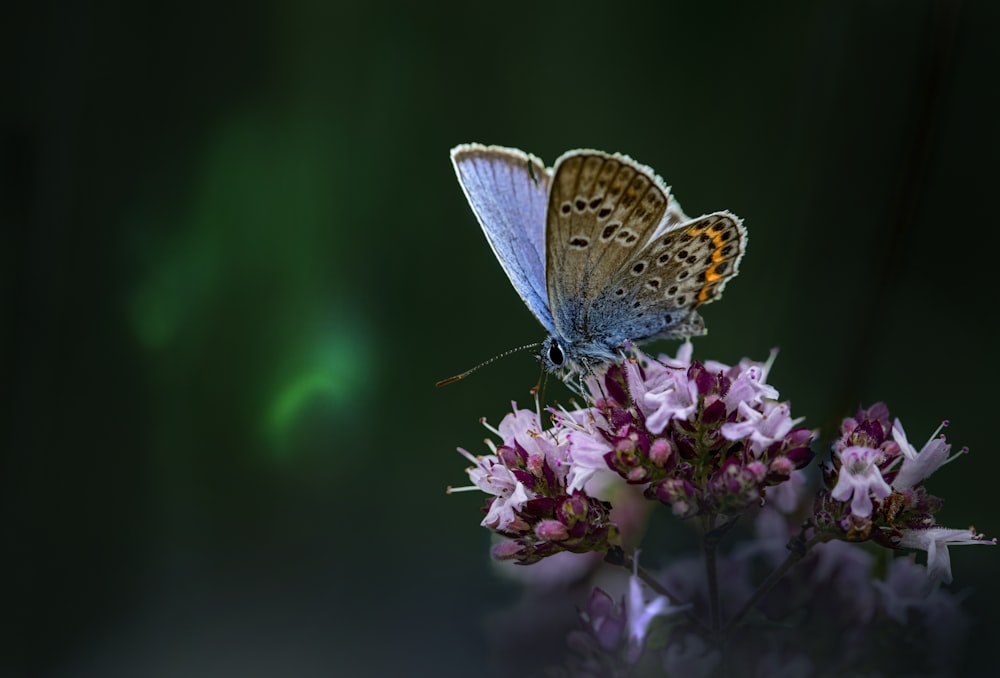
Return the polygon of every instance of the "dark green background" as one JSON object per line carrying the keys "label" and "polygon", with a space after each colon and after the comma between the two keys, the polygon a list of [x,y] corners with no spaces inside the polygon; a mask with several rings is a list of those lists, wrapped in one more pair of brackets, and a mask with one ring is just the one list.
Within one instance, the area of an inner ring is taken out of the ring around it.
{"label": "dark green background", "polygon": [[[1000,534],[997,500],[995,285],[1000,4],[990,2],[788,1],[767,3],[248,3],[37,3],[7,16],[2,33],[2,231],[3,471],[5,670],[23,676],[186,676],[473,675],[489,654],[480,620],[509,601],[517,590],[491,573],[477,494],[445,496],[445,486],[465,482],[457,445],[484,452],[479,416],[498,422],[512,398],[526,404],[539,367],[527,353],[510,357],[445,390],[432,384],[506,349],[544,337],[490,254],[456,181],[447,154],[454,144],[475,141],[522,147],[547,161],[580,146],[627,153],[660,171],[690,215],[726,208],[744,217],[751,238],[740,276],[705,314],[711,334],[696,343],[696,356],[732,361],[782,348],[770,380],[826,438],[856,405],[884,399],[917,443],[949,417],[948,440],[973,452],[931,479],[931,489],[948,499],[940,522]],[[953,548],[955,584],[978,619],[976,654],[991,654],[998,631],[997,549]]]}

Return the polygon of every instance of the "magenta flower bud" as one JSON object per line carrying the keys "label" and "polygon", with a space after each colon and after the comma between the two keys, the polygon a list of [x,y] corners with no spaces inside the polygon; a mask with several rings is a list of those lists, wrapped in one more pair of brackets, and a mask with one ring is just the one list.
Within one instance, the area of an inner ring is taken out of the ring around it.
{"label": "magenta flower bud", "polygon": [[610,367],[605,375],[604,381],[608,396],[616,403],[622,406],[627,405],[630,400],[627,392],[623,386],[626,380],[625,375],[620,365],[617,364]]}
{"label": "magenta flower bud", "polygon": [[894,458],[900,454],[901,450],[900,445],[896,441],[888,440],[882,444],[881,449],[885,456],[890,459]]}
{"label": "magenta flower bud", "polygon": [[625,476],[627,482],[635,484],[638,483],[645,482],[649,475],[646,469],[641,467],[631,469]]}
{"label": "magenta flower bud", "polygon": [[618,408],[614,408],[610,411],[609,420],[613,430],[617,430],[629,425],[632,421],[632,414],[627,410]]}
{"label": "magenta flower bud", "polygon": [[767,467],[761,462],[756,461],[750,463],[745,466],[746,479],[752,484],[760,483],[765,477],[767,473]]}
{"label": "magenta flower bud", "polygon": [[538,538],[545,541],[561,541],[569,538],[569,533],[565,525],[558,521],[549,519],[541,521],[535,528],[535,533]]}
{"label": "magenta flower bud", "polygon": [[556,512],[557,516],[566,523],[573,523],[579,521],[585,520],[588,514],[589,507],[586,495],[579,493],[574,493],[563,500]]}
{"label": "magenta flower bud", "polygon": [[718,380],[717,375],[711,373],[703,367],[701,363],[695,361],[692,365],[689,371],[689,379],[695,382],[699,394],[704,396],[710,394],[718,388]]}
{"label": "magenta flower bud", "polygon": [[770,473],[788,477],[791,473],[791,471],[795,469],[795,465],[788,457],[778,457],[770,462],[769,469]]}
{"label": "magenta flower bud", "polygon": [[530,531],[530,525],[523,519],[519,517],[515,517],[507,526],[505,530],[512,533],[524,533]]}
{"label": "magenta flower bud", "polygon": [[587,609],[579,614],[581,620],[589,633],[605,651],[615,651],[622,645],[624,638],[623,634],[626,624],[626,616],[622,604],[616,605],[611,597],[599,588],[595,588],[592,592],[587,604]]}
{"label": "magenta flower bud", "polygon": [[697,505],[685,499],[680,499],[670,504],[672,511],[678,518],[687,518],[698,514],[698,510]]}
{"label": "magenta flower bud", "polygon": [[720,423],[726,419],[727,413],[726,403],[712,396],[712,401],[709,405],[709,399],[706,397],[705,406],[702,415],[702,421],[703,425],[712,425]]}
{"label": "magenta flower bud", "polygon": [[646,493],[650,497],[654,496],[663,503],[669,505],[677,516],[684,518],[698,514],[697,490],[693,484],[683,478],[668,478],[651,486]]}
{"label": "magenta flower bud", "polygon": [[633,455],[636,451],[635,441],[628,437],[626,437],[618,440],[615,444],[615,451],[623,455]]}
{"label": "magenta flower bud", "polygon": [[497,448],[497,455],[501,463],[505,466],[512,469],[520,466],[522,461],[516,450],[512,447],[504,445]]}
{"label": "magenta flower bud", "polygon": [[650,449],[649,456],[651,462],[658,467],[662,468],[666,466],[672,453],[671,445],[667,439],[663,438],[658,438],[653,443]]}
{"label": "magenta flower bud", "polygon": [[493,558],[500,561],[507,560],[511,560],[516,558],[523,552],[523,547],[515,541],[503,541],[493,546],[491,550]]}

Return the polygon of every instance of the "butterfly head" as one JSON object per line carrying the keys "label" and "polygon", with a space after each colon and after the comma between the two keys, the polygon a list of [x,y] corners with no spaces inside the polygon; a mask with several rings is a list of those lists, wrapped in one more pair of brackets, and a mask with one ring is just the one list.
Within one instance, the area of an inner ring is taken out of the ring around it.
{"label": "butterfly head", "polygon": [[[600,332],[595,335],[586,333],[550,334],[542,344],[539,359],[547,372],[564,373],[564,378],[575,373],[589,374],[603,365],[620,360],[636,342],[632,337],[640,337],[642,341],[661,339],[676,339],[685,340],[705,334],[706,330],[703,318],[696,310],[678,311],[658,319],[655,324],[635,325],[626,321],[614,320],[606,332]],[[620,328],[626,328],[632,332],[621,332]]]}
{"label": "butterfly head", "polygon": [[566,352],[561,345],[558,339],[553,336],[549,336],[543,343],[539,358],[544,368],[550,372],[558,372],[566,367],[568,358]]}
{"label": "butterfly head", "polygon": [[590,374],[597,368],[609,362],[613,362],[619,358],[621,353],[619,349],[611,349],[606,342],[596,341],[591,341],[585,338],[575,339],[570,339],[552,334],[542,344],[539,359],[546,371],[554,373],[563,373],[564,378],[574,374]]}

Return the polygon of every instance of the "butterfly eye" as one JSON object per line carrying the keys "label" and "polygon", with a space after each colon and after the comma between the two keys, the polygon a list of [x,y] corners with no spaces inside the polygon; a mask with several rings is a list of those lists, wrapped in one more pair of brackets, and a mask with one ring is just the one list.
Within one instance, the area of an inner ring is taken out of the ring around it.
{"label": "butterfly eye", "polygon": [[548,357],[552,364],[556,366],[561,366],[565,360],[564,355],[561,349],[557,343],[553,341],[549,346]]}

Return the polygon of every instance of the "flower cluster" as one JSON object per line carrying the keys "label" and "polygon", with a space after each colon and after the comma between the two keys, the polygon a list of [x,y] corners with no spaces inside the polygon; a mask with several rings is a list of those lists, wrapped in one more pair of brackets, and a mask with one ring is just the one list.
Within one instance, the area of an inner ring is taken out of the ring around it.
{"label": "flower cluster", "polygon": [[765,381],[775,354],[764,364],[745,360],[735,366],[691,361],[691,343],[685,343],[674,360],[652,360],[640,354],[623,369],[613,367],[606,372],[603,386],[608,396],[600,399],[605,425],[599,429],[613,447],[605,456],[606,464],[628,482],[646,484],[646,495],[672,507],[674,514],[685,518],[703,514],[732,516],[765,499],[766,488],[787,481],[794,470],[804,467],[814,455],[809,446],[814,433],[796,426],[801,420],[792,419],[788,402],[778,402],[778,391]]}
{"label": "flower cluster", "polygon": [[475,464],[467,471],[475,487],[493,496],[488,500],[482,524],[509,539],[494,548],[494,558],[528,564],[559,552],[585,553],[593,551],[604,552],[618,543],[618,530],[609,518],[610,504],[588,495],[573,483],[570,449],[571,434],[558,417],[556,426],[543,432],[538,414],[528,410],[520,410],[514,405],[513,410],[494,431],[502,440],[502,444],[493,448],[493,455],[475,457],[463,449],[459,451]]}
{"label": "flower cluster", "polygon": [[949,422],[943,422],[919,451],[909,443],[899,419],[890,420],[889,410],[884,403],[877,403],[842,422],[840,437],[834,442],[832,461],[823,468],[827,489],[817,496],[813,519],[818,530],[849,541],[871,540],[888,548],[918,548],[928,552],[928,574],[947,583],[952,579],[947,545],[990,543],[972,529],[950,529],[937,526],[933,515],[943,506],[943,500],[927,492],[923,481],[945,464],[968,452],[965,448],[952,455],[950,446],[940,432]]}
{"label": "flower cluster", "polygon": [[[955,660],[965,623],[957,597],[939,587],[952,581],[948,547],[959,544],[996,544],[974,531],[940,527],[934,520],[944,501],[926,490],[925,480],[967,450],[954,453],[939,428],[919,450],[909,442],[900,421],[880,402],[843,421],[829,460],[820,470],[824,487],[812,488],[805,468],[814,457],[815,431],[804,428],[768,378],[776,353],[763,363],[744,359],[735,365],[693,360],[691,343],[684,343],[675,357],[634,354],[585,380],[586,407],[527,410],[516,407],[491,431],[500,442],[488,442],[491,454],[478,456],[459,450],[473,465],[467,470],[472,487],[488,493],[482,524],[500,537],[492,552],[497,560],[529,565],[547,558],[563,576],[595,576],[600,561],[632,570],[620,600],[595,587],[572,633],[525,606],[532,638],[567,632],[572,651],[561,675],[634,675],[641,659],[672,675],[713,676],[725,666],[742,666],[755,675],[810,675],[817,666],[839,674],[887,674],[900,666],[883,648],[907,645],[908,671],[947,666]],[[703,551],[695,558],[678,557],[656,577],[640,570],[626,550],[641,541],[646,509],[665,504],[676,517],[695,520],[702,530]],[[880,560],[859,542],[896,551],[913,548],[927,553],[925,567],[912,557]],[[661,628],[667,634],[655,642],[648,640],[651,619],[684,609]],[[843,638],[849,649],[807,649],[820,637]],[[742,531],[744,540],[724,554],[716,548],[723,534]],[[517,570],[551,583],[552,569],[543,567]],[[753,581],[764,566],[774,570],[755,586]],[[644,584],[658,595],[644,595]]]}
{"label": "flower cluster", "polygon": [[467,471],[474,486],[490,494],[483,525],[512,540],[496,546],[494,556],[527,564],[561,551],[603,551],[618,542],[617,529],[609,520],[609,505],[586,491],[589,482],[612,471],[632,485],[643,485],[645,497],[670,505],[676,515],[687,518],[706,513],[731,517],[765,500],[766,488],[789,480],[793,471],[806,465],[814,455],[809,446],[814,432],[796,426],[800,421],[791,418],[789,403],[777,401],[778,391],[765,382],[774,354],[766,364],[745,360],[732,367],[714,361],[704,364],[691,360],[692,344],[684,343],[675,358],[653,359],[641,353],[588,382],[594,406],[571,411],[550,409],[552,426],[544,431],[537,413],[515,408],[493,432],[503,441],[489,456],[477,457],[459,449],[474,465]]}

